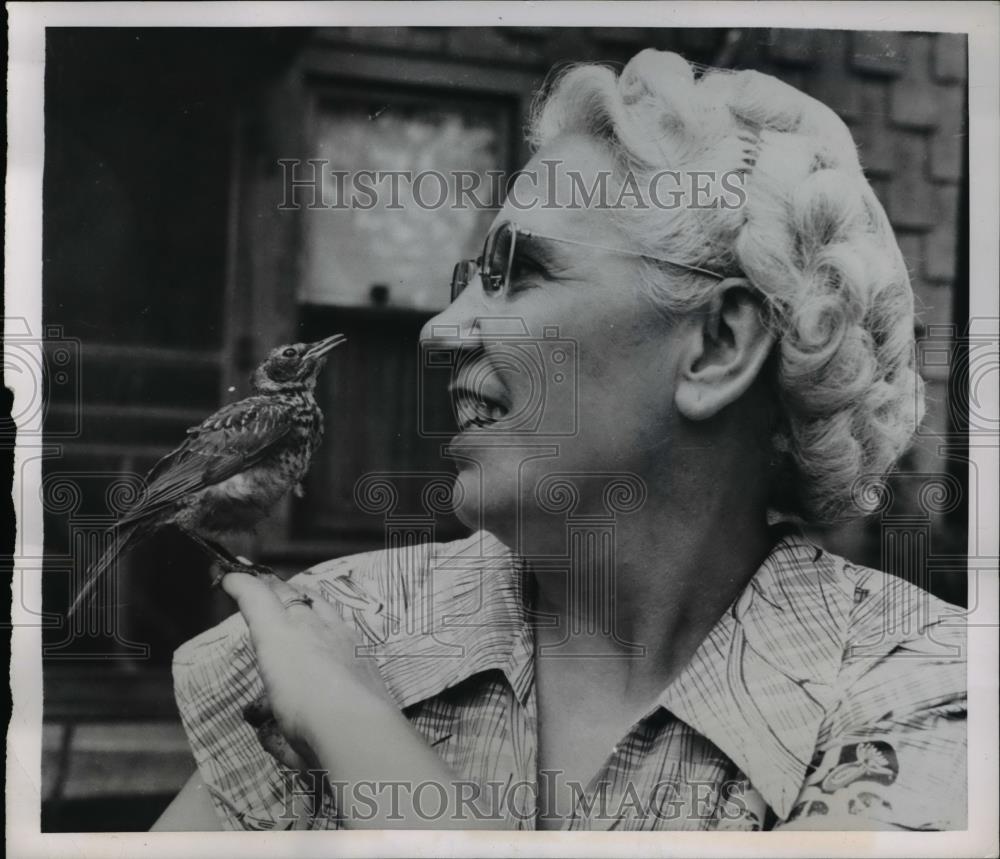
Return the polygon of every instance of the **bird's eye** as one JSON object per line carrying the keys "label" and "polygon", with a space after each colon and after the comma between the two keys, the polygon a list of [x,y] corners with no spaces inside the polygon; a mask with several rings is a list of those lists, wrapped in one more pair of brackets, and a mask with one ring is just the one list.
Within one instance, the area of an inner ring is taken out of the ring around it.
{"label": "bird's eye", "polygon": [[288,358],[292,358],[297,356],[297,351],[293,348],[289,347],[282,351],[282,356]]}

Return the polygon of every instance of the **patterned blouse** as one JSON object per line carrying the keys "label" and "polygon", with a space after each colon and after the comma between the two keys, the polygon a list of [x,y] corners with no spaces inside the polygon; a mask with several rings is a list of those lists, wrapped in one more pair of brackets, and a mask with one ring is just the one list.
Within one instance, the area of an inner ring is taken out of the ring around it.
{"label": "patterned blouse", "polygon": [[[566,829],[679,830],[769,830],[800,818],[835,816],[837,829],[856,816],[860,828],[964,829],[966,812],[965,645],[962,611],[895,577],[853,565],[792,533],[781,538],[744,591],[715,625],[681,673],[664,689],[655,706],[621,737],[589,784],[574,786],[575,806]],[[461,541],[372,552],[322,563],[291,580],[317,598],[329,599],[356,626],[388,689],[415,729],[454,771],[457,784],[477,795],[498,829],[533,829],[541,779],[536,767],[537,729],[533,633],[524,598],[525,567],[496,539],[482,531]],[[318,773],[287,771],[262,749],[241,711],[263,692],[247,627],[238,613],[177,649],[173,668],[177,703],[195,757],[224,827],[232,829],[335,829],[344,825],[346,797]],[[420,804],[433,811],[441,800],[429,794]],[[350,809],[372,808],[353,795]],[[369,795],[388,786],[367,784]]]}

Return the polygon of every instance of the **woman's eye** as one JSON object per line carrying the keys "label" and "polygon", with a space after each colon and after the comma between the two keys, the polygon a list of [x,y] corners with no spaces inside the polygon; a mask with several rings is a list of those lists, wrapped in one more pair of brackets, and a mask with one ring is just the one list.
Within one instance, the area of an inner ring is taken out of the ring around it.
{"label": "woman's eye", "polygon": [[541,278],[546,277],[546,271],[538,262],[528,256],[516,255],[512,263],[510,275],[511,286],[519,281],[523,281],[532,277]]}

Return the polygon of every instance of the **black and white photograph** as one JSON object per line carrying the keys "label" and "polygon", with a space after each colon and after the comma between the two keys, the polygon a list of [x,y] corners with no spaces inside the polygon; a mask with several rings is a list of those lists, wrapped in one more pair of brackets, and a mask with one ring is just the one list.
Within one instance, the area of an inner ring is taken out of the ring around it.
{"label": "black and white photograph", "polygon": [[11,855],[540,855],[1000,855],[997,840],[998,142],[997,5],[976,3],[9,4],[4,349],[16,533],[10,557],[12,715],[7,734],[7,838]]}

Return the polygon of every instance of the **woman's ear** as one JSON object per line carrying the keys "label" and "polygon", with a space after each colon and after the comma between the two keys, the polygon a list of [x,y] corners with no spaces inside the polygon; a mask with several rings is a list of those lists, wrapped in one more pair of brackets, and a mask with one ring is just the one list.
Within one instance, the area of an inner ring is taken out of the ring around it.
{"label": "woman's ear", "polygon": [[690,420],[704,420],[712,417],[724,408],[737,400],[749,389],[767,358],[774,343],[774,337],[765,324],[763,316],[764,307],[760,295],[743,278],[729,278],[721,283],[713,301],[706,310],[697,315],[689,330],[687,341],[682,350],[675,390],[675,403],[680,413]]}

